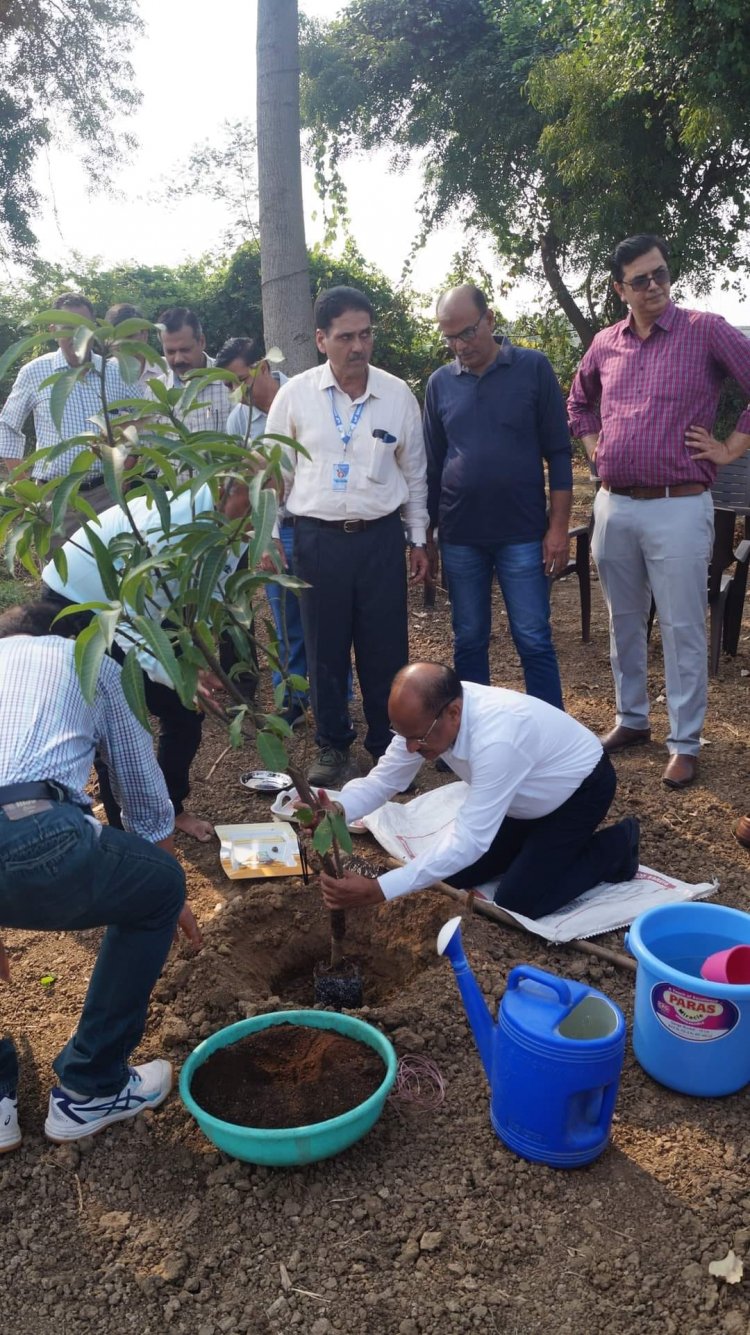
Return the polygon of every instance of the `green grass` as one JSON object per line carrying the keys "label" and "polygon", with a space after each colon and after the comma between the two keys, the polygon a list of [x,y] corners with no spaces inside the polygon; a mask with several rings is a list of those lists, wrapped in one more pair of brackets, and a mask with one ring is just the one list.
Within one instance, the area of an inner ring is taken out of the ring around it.
{"label": "green grass", "polygon": [[38,595],[38,585],[27,576],[22,580],[11,578],[7,568],[4,563],[0,562],[0,612],[11,606],[31,600]]}

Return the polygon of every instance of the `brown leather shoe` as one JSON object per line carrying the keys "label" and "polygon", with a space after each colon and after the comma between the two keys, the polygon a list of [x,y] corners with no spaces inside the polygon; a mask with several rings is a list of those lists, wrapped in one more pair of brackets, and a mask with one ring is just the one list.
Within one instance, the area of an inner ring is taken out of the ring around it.
{"label": "brown leather shoe", "polygon": [[750,849],[750,817],[742,816],[734,827],[734,835],[738,842],[744,847]]}
{"label": "brown leather shoe", "polygon": [[667,786],[674,789],[683,789],[693,782],[697,775],[698,767],[698,756],[682,753],[677,753],[672,755],[663,773],[662,782]]}
{"label": "brown leather shoe", "polygon": [[618,725],[607,734],[600,735],[599,739],[605,751],[609,754],[649,742],[651,738],[650,729],[633,729],[622,725]]}

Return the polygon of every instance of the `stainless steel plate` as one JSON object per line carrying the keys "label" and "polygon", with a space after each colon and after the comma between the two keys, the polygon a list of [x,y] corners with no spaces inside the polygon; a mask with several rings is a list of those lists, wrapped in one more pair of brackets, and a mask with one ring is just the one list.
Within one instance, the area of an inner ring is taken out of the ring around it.
{"label": "stainless steel plate", "polygon": [[244,772],[240,777],[240,783],[244,787],[257,792],[277,793],[292,786],[292,779],[287,773],[262,770]]}

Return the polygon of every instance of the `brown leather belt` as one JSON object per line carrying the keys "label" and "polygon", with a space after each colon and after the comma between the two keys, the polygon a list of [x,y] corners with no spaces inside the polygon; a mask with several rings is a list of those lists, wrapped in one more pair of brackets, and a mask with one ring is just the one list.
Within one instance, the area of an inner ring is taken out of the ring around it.
{"label": "brown leather belt", "polygon": [[698,483],[687,483],[656,487],[622,487],[612,486],[606,482],[602,482],[602,488],[614,495],[626,496],[632,499],[645,500],[668,498],[675,498],[699,495],[708,489],[708,484]]}

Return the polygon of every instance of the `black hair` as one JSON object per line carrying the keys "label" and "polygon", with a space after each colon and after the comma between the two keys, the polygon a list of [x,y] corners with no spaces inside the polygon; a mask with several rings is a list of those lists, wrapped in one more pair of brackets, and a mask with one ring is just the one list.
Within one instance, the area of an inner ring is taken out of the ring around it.
{"label": "black hair", "polygon": [[[459,291],[464,293],[471,299],[475,306],[480,317],[484,315],[489,308],[486,296],[482,289],[471,283],[465,283],[456,288],[448,290],[452,293]],[[438,315],[442,301],[450,294],[447,290],[439,295],[436,305],[436,313]]]}
{"label": "black hair", "polygon": [[61,604],[48,600],[39,600],[24,604],[12,606],[0,615],[0,639],[18,635],[42,636],[53,635],[68,638],[71,634],[71,619],[65,618],[53,628],[52,623],[61,611]]}
{"label": "black hair", "polygon": [[215,364],[217,368],[226,368],[233,360],[240,359],[250,367],[262,359],[262,353],[258,344],[255,340],[245,337],[234,337],[227,340],[221,348],[215,358]]}
{"label": "black hair", "polygon": [[608,263],[613,279],[617,282],[622,282],[624,267],[655,248],[659,250],[666,265],[669,265],[670,255],[669,248],[665,240],[658,235],[642,233],[634,235],[625,239],[618,244],[608,258]]}
{"label": "black hair", "polygon": [[372,321],[374,314],[373,306],[364,293],[352,287],[340,285],[320,292],[315,302],[314,311],[315,328],[325,333],[329,331],[334,320],[350,310],[362,311],[368,314]]}
{"label": "black hair", "polygon": [[202,338],[203,333],[201,323],[197,315],[189,308],[182,306],[175,306],[164,310],[158,317],[157,323],[164,325],[167,333],[177,333],[186,325],[190,327],[196,339]]}
{"label": "black hair", "polygon": [[94,308],[90,300],[81,294],[71,291],[66,291],[59,295],[55,300],[53,304],[53,308],[59,310],[82,307],[88,310],[92,319],[95,318]]}
{"label": "black hair", "polygon": [[106,313],[105,318],[105,322],[115,326],[127,320],[139,318],[145,319],[142,312],[135,306],[130,303],[125,302],[121,302],[110,307]]}

